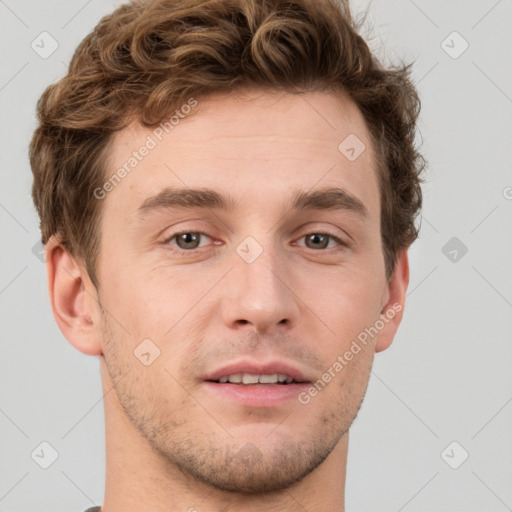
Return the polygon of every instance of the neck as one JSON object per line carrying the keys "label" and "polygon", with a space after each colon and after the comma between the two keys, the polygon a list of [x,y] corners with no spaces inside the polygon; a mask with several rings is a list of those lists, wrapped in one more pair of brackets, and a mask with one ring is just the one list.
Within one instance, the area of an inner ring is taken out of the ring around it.
{"label": "neck", "polygon": [[117,398],[115,390],[109,391],[113,385],[102,365],[102,379],[104,396],[106,448],[106,472],[105,495],[102,512],[127,512],[139,510],[150,510],[154,512],[206,512],[231,511],[258,512],[264,510],[270,512],[294,512],[298,510],[306,510],[310,512],[344,512],[344,493],[348,447],[348,432],[342,437],[328,457],[310,474],[292,486],[274,493],[262,495],[246,495],[218,490],[183,473],[171,462],[155,451],[127,417]]}

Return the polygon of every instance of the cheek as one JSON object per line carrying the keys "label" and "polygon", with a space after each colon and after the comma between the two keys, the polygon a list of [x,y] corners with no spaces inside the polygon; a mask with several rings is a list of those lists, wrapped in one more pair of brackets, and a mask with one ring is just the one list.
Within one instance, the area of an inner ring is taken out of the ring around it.
{"label": "cheek", "polygon": [[326,331],[340,344],[345,344],[355,338],[363,330],[373,324],[379,316],[385,288],[384,279],[379,275],[343,269],[328,273],[320,271],[315,275],[310,273],[310,282],[314,282],[315,286],[309,286],[309,291],[302,294],[311,298],[305,302],[317,316],[324,321],[330,329]]}
{"label": "cheek", "polygon": [[[143,266],[135,267],[128,273],[111,272],[111,283],[104,305],[109,312],[110,323],[115,332],[118,352],[122,355],[125,366],[133,369],[136,373],[143,372],[150,380],[147,385],[154,379],[167,382],[170,378],[169,374],[156,372],[157,368],[164,367],[175,373],[184,361],[189,361],[197,347],[198,342],[212,327],[212,323],[218,317],[214,315],[216,305],[204,299],[206,294],[219,278],[215,274],[203,278],[196,272],[195,277],[184,272],[179,275],[177,272],[145,272]],[[147,368],[137,360],[137,355],[153,361]],[[180,396],[180,388],[175,388],[175,396]]]}
{"label": "cheek", "polygon": [[[102,291],[101,296],[102,303],[110,315],[111,319],[118,327],[122,336],[138,339],[162,337],[163,332],[170,328],[172,320],[173,300],[178,294],[156,280],[153,282],[147,279],[141,265],[133,264],[129,265],[116,256],[104,266],[100,278]],[[113,255],[117,251],[112,251]],[[165,324],[169,324],[165,329]]]}

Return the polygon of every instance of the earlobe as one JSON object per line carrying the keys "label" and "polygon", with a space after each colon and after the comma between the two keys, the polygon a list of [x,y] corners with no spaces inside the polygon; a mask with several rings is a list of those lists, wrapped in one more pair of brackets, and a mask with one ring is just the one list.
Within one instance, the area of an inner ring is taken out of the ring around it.
{"label": "earlobe", "polygon": [[53,236],[46,245],[46,263],[48,288],[52,310],[56,321],[65,338],[78,350],[89,355],[102,355],[101,341],[99,337],[99,308],[95,290],[93,286],[86,287],[87,280],[84,269],[79,265],[77,259]]}
{"label": "earlobe", "polygon": [[379,334],[375,348],[376,353],[388,349],[391,344],[397,331],[403,316],[403,312],[405,305],[405,298],[409,280],[408,248],[397,255],[394,271],[387,285],[386,294],[386,301],[381,312],[381,316],[383,327]]}

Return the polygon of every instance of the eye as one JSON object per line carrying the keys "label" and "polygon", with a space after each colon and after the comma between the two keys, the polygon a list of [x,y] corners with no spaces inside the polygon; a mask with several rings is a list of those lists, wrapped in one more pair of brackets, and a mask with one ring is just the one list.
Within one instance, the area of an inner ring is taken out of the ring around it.
{"label": "eye", "polygon": [[[185,251],[190,250],[196,249],[200,247],[200,241],[201,237],[205,237],[209,239],[208,235],[200,232],[181,232],[183,233],[178,233],[167,239],[164,242],[172,245],[176,245],[178,249],[181,249]],[[176,244],[171,244],[172,240],[176,240]]]}
{"label": "eye", "polygon": [[335,242],[340,246],[347,246],[347,244],[337,237],[333,235],[326,233],[310,233],[300,238],[304,238],[306,247],[317,250],[322,249],[332,248],[333,246],[329,246],[329,243],[331,240]]}
{"label": "eye", "polygon": [[[176,250],[184,252],[190,252],[205,246],[210,238],[207,234],[200,232],[187,231],[174,234],[164,240],[164,244],[173,246]],[[348,244],[336,236],[326,233],[319,233],[309,233],[299,238],[305,240],[305,246],[314,250],[323,250],[337,247],[348,247]],[[207,239],[206,243],[201,244],[202,237]]]}

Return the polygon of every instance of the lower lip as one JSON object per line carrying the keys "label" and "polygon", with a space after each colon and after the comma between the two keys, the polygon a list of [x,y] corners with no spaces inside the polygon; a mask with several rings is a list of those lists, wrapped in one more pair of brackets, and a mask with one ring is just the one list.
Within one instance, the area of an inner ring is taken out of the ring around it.
{"label": "lower lip", "polygon": [[266,385],[248,385],[224,383],[217,383],[208,381],[204,383],[209,391],[217,395],[244,406],[257,407],[268,407],[277,406],[293,400],[297,400],[299,393],[308,387],[309,383],[301,383]]}

